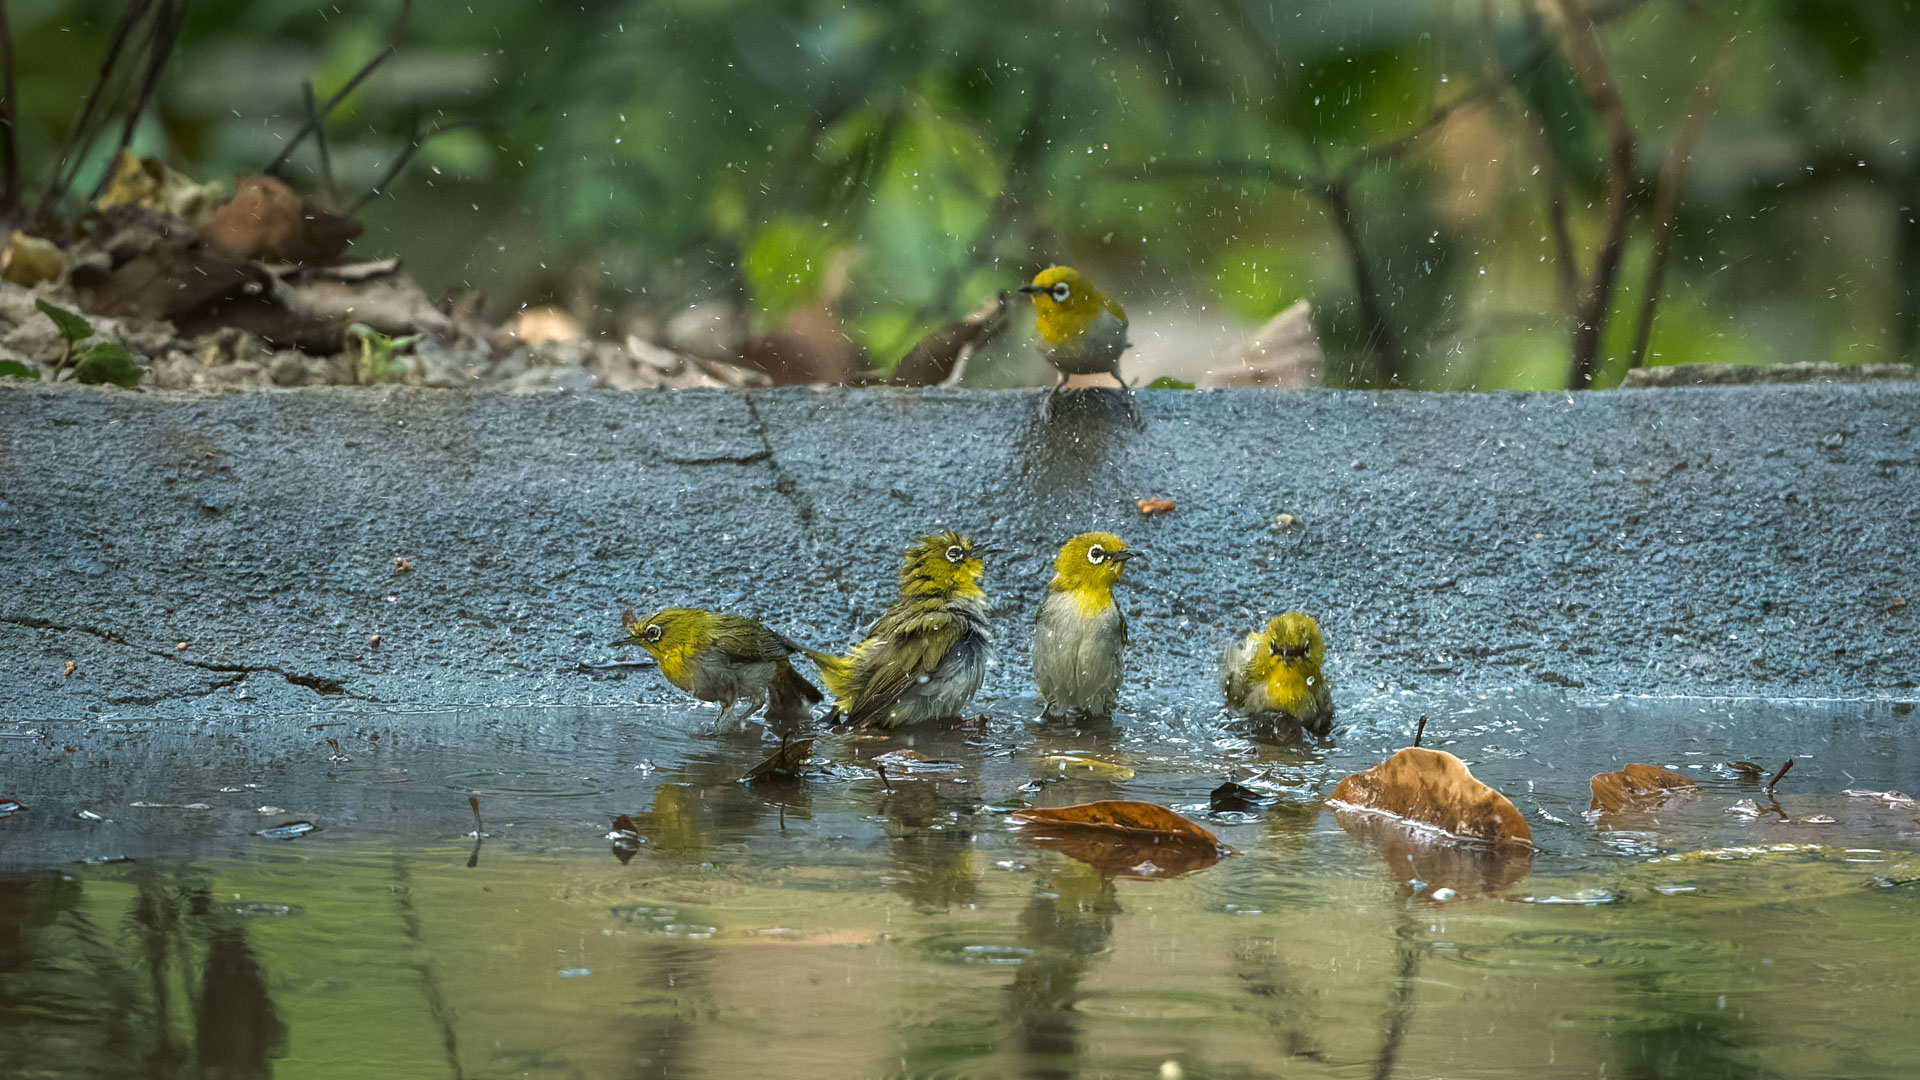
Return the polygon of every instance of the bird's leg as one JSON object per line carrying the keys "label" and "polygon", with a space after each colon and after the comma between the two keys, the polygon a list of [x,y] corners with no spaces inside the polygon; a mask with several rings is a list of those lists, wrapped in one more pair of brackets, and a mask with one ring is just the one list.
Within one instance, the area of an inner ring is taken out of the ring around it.
{"label": "bird's leg", "polygon": [[1054,411],[1057,400],[1068,384],[1068,375],[1064,372],[1060,372],[1058,380],[1042,400],[1040,410],[1040,418],[1043,423],[1051,423],[1054,417]]}

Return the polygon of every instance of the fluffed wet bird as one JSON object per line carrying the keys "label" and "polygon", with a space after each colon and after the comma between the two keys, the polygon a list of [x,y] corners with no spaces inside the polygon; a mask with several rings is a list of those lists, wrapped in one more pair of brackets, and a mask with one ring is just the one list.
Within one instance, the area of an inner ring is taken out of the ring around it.
{"label": "fluffed wet bird", "polygon": [[1270,620],[1265,626],[1229,643],[1221,659],[1220,684],[1230,710],[1237,715],[1290,720],[1317,737],[1324,737],[1331,729],[1333,706],[1328,682],[1322,671],[1326,647],[1315,619],[1299,611],[1289,611]]}
{"label": "fluffed wet bird", "polygon": [[810,721],[810,705],[824,700],[821,691],[796,671],[788,658],[803,647],[750,617],[686,608],[667,608],[639,620],[629,611],[623,613],[622,623],[629,636],[610,644],[640,646],[652,656],[669,682],[699,700],[721,704],[721,721],[747,718],[765,706],[767,727],[783,739]]}
{"label": "fluffed wet bird", "polygon": [[1119,363],[1122,353],[1129,347],[1127,315],[1119,303],[1099,291],[1072,267],[1057,265],[1044,269],[1018,291],[1030,298],[1036,310],[1036,323],[1046,361],[1062,375],[1053,391],[1057,396],[1071,375],[1110,374],[1121,384],[1131,406],[1131,392],[1121,377]]}
{"label": "fluffed wet bird", "polygon": [[904,554],[898,597],[847,655],[837,656],[812,650],[803,651],[819,668],[821,680],[836,701],[827,721],[845,720],[857,726],[891,728],[930,720],[955,718],[981,686],[994,645],[988,618],[991,605],[979,582],[984,573],[983,550],[954,531],[920,537]]}
{"label": "fluffed wet bird", "polygon": [[1055,561],[1055,574],[1037,614],[1032,649],[1032,670],[1047,716],[1107,717],[1114,708],[1122,678],[1122,659],[1128,639],[1127,623],[1112,594],[1128,561],[1140,555],[1115,534],[1092,531],[1072,538],[1060,549]]}

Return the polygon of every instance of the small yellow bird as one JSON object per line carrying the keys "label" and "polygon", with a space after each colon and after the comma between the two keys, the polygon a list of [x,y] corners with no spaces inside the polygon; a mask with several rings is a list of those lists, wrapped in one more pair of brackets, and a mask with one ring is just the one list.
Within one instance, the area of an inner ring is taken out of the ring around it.
{"label": "small yellow bird", "polygon": [[1316,737],[1324,737],[1331,729],[1333,708],[1328,681],[1322,672],[1325,648],[1320,629],[1313,617],[1291,610],[1270,620],[1265,626],[1229,643],[1221,659],[1220,684],[1230,710],[1237,715],[1288,719]]}
{"label": "small yellow bird", "polygon": [[744,719],[765,706],[768,727],[783,738],[811,720],[809,705],[821,701],[824,695],[793,668],[788,657],[803,647],[751,618],[696,609],[668,608],[638,620],[631,611],[624,612],[622,622],[628,636],[612,645],[636,645],[648,651],[671,683],[699,700],[720,703],[722,722],[734,716],[736,703],[747,703],[738,716]]}
{"label": "small yellow bird", "polygon": [[843,657],[812,650],[802,650],[818,666],[821,679],[836,700],[826,722],[844,719],[855,725],[889,728],[930,720],[955,718],[980,687],[993,650],[993,636],[988,620],[991,605],[979,582],[984,573],[983,550],[954,531],[921,537],[905,551],[897,599],[870,628],[865,638]]}
{"label": "small yellow bird", "polygon": [[1037,615],[1032,648],[1032,670],[1048,716],[1106,717],[1112,713],[1122,679],[1122,659],[1128,636],[1126,620],[1114,600],[1112,591],[1128,561],[1142,554],[1128,548],[1119,536],[1104,532],[1090,532],[1073,537],[1061,549],[1055,560],[1056,571]]}
{"label": "small yellow bird", "polygon": [[1057,265],[1044,269],[1018,291],[1030,297],[1035,307],[1038,332],[1043,344],[1045,358],[1062,376],[1054,389],[1056,394],[1065,387],[1068,375],[1109,373],[1127,389],[1119,368],[1120,355],[1129,347],[1127,315],[1119,303],[1100,292],[1074,268]]}

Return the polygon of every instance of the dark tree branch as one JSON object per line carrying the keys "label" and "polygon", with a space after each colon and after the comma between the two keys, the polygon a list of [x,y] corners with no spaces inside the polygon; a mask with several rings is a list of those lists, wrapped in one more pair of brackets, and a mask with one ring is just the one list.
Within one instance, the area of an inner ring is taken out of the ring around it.
{"label": "dark tree branch", "polygon": [[1634,188],[1636,140],[1622,100],[1612,80],[1591,11],[1582,0],[1555,0],[1561,19],[1567,53],[1588,101],[1601,119],[1608,136],[1608,163],[1603,192],[1605,210],[1599,251],[1585,291],[1575,311],[1568,385],[1573,390],[1590,386],[1599,368],[1601,339],[1624,254]]}
{"label": "dark tree branch", "polygon": [[1350,189],[1345,182],[1336,180],[1326,184],[1319,192],[1346,248],[1360,310],[1360,326],[1364,342],[1373,359],[1378,379],[1385,385],[1394,385],[1403,381],[1405,375],[1403,354],[1397,333],[1387,315],[1370,259],[1366,252]]}
{"label": "dark tree branch", "polygon": [[313,124],[314,137],[319,158],[322,186],[329,206],[338,208],[339,198],[331,161],[329,147],[323,126],[320,122],[317,101],[311,79],[302,81],[303,100],[309,123]]}
{"label": "dark tree branch", "polygon": [[360,197],[346,212],[348,216],[352,216],[368,203],[383,194],[389,184],[393,182],[426,143],[437,136],[460,130],[485,127],[484,121],[466,120],[450,123],[423,134],[419,132],[417,115],[409,120],[409,134],[406,143],[392,165],[367,193]]}
{"label": "dark tree branch", "polygon": [[133,102],[124,115],[121,132],[114,153],[110,155],[106,166],[88,197],[89,202],[97,200],[106,189],[115,174],[121,154],[129,147],[140,117],[151,100],[162,72],[171,56],[188,0],[180,0],[177,7],[173,0],[161,0],[145,45],[145,70]]}
{"label": "dark tree branch", "polygon": [[1655,186],[1651,248],[1628,365],[1630,369],[1643,366],[1650,343],[1653,324],[1661,294],[1681,192],[1702,127],[1713,109],[1718,86],[1733,53],[1730,40],[1723,44],[1720,53],[1688,105],[1688,111],[1662,164]]}
{"label": "dark tree branch", "polygon": [[19,206],[17,122],[17,92],[15,66],[15,51],[8,18],[4,4],[0,4],[0,96],[0,146],[0,218],[10,219]]}
{"label": "dark tree branch", "polygon": [[359,86],[368,77],[396,52],[396,47],[390,44],[358,70],[339,91],[330,98],[291,138],[279,154],[263,171],[267,175],[277,175],[301,143],[318,129],[325,117]]}
{"label": "dark tree branch", "polygon": [[95,80],[83,102],[79,117],[64,139],[50,180],[36,211],[36,217],[44,217],[71,185],[80,162],[95,136],[95,116],[134,29],[152,6],[152,0],[130,0],[110,33],[108,45]]}

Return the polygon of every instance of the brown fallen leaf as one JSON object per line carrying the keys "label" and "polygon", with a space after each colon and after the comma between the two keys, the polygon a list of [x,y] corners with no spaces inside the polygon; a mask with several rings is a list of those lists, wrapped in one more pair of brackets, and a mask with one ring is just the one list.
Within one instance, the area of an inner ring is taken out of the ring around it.
{"label": "brown fallen leaf", "polygon": [[1012,819],[1022,823],[1021,841],[1061,852],[1106,874],[1146,878],[1171,877],[1212,866],[1226,849],[1210,831],[1166,808],[1146,802],[1111,800],[1054,808],[1032,808],[1014,812]]}
{"label": "brown fallen leaf", "polygon": [[750,770],[741,778],[747,782],[767,778],[792,778],[798,776],[809,759],[814,740],[809,738],[789,742]]}
{"label": "brown fallen leaf", "polygon": [[1619,771],[1594,775],[1590,783],[1592,795],[1588,811],[1602,814],[1651,809],[1677,796],[1693,794],[1696,784],[1687,777],[1649,765],[1629,764]]}
{"label": "brown fallen leaf", "polygon": [[217,181],[202,184],[168,168],[156,158],[141,156],[123,148],[116,160],[109,186],[95,205],[102,212],[122,205],[172,214],[191,222],[197,222],[211,211],[225,194],[224,185]]}
{"label": "brown fallen leaf", "polygon": [[630,608],[622,611],[621,624],[623,629],[630,638],[639,636],[641,628],[641,623]]}
{"label": "brown fallen leaf", "polygon": [[1384,813],[1464,839],[1531,845],[1531,828],[1507,797],[1474,778],[1463,762],[1448,752],[1410,746],[1373,768],[1346,778],[1334,789],[1330,801],[1350,808]]}
{"label": "brown fallen leaf", "polygon": [[393,559],[394,569],[396,573],[405,573],[412,571],[412,564],[409,558],[401,556]]}
{"label": "brown fallen leaf", "polygon": [[234,197],[217,209],[203,230],[208,239],[229,252],[245,258],[298,264],[321,265],[333,262],[363,230],[357,221],[317,208],[276,177],[253,175],[236,178]]}
{"label": "brown fallen leaf", "polygon": [[64,676],[69,677],[73,675],[76,669],[76,665],[75,661],[67,660],[64,667]]}
{"label": "brown fallen leaf", "polygon": [[931,332],[913,347],[897,365],[888,382],[897,386],[952,386],[961,379],[971,356],[1005,329],[1009,323],[1008,308],[1009,293],[1002,291],[965,319],[949,323]]}
{"label": "brown fallen leaf", "polygon": [[380,635],[374,634],[369,637],[368,642],[371,647],[378,647],[381,641]]}
{"label": "brown fallen leaf", "polygon": [[1141,514],[1148,517],[1171,512],[1175,509],[1176,503],[1172,500],[1159,497],[1149,497],[1136,500],[1136,507]]}
{"label": "brown fallen leaf", "polygon": [[184,650],[188,648],[188,642],[184,641],[179,641],[176,645],[176,650]]}

